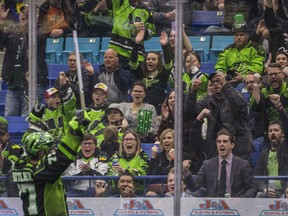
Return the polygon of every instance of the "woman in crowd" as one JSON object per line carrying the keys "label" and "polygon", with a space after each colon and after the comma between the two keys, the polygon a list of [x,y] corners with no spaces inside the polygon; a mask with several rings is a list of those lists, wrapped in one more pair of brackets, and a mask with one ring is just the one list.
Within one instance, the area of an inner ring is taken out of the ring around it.
{"label": "woman in crowd", "polygon": [[[152,147],[151,152],[151,159],[150,161],[148,175],[167,175],[169,172],[174,166],[174,130],[172,129],[167,129],[162,132],[162,133],[160,137],[160,150],[156,145]],[[189,161],[190,161],[190,157],[187,153],[183,152],[183,163]]]}
{"label": "woman in crowd", "polygon": [[282,67],[282,71],[283,71],[285,75],[285,79],[287,82],[288,74],[288,54],[286,52],[282,51],[278,51],[275,56],[275,61],[276,63],[280,63]]}
{"label": "woman in crowd", "polygon": [[[164,65],[162,65],[162,61],[160,53],[156,52],[149,52],[146,56],[145,62],[139,64],[137,57],[139,43],[144,39],[141,36],[141,32],[139,32],[135,40],[135,45],[134,43],[133,49],[130,60],[130,66],[132,71],[136,76],[137,79],[143,81],[145,85],[147,90],[146,95],[146,102],[155,106],[158,115],[160,114],[161,106],[165,98],[165,92],[167,88],[168,79],[171,71],[173,67],[173,63],[170,51],[169,50],[168,40],[168,36],[166,32],[162,32],[160,38],[160,43],[162,47],[163,51],[164,59]],[[143,35],[144,38],[144,32]]]}
{"label": "woman in crowd", "polygon": [[191,87],[193,83],[194,80],[198,79],[199,85],[197,92],[197,100],[201,99],[203,96],[207,94],[208,76],[207,74],[203,73],[200,69],[201,63],[201,59],[199,55],[197,53],[193,52],[186,52],[184,56],[185,66],[185,72],[182,77],[183,81],[183,88],[185,93],[187,93]]}
{"label": "woman in crowd", "polygon": [[123,136],[122,140],[122,144],[120,144],[119,151],[119,153],[114,154],[110,160],[109,164],[109,168],[108,175],[112,175],[117,176],[127,170],[135,176],[139,176],[146,175],[147,173],[148,166],[149,162],[149,158],[147,154],[142,150],[140,140],[138,136],[135,132],[131,131],[126,131]]}
{"label": "woman in crowd", "polygon": [[175,98],[175,91],[173,90],[170,92],[169,92],[164,103],[162,105],[161,110],[161,114],[158,132],[157,133],[157,138],[159,141],[160,136],[164,130],[169,129],[167,128],[174,129],[174,116]]}
{"label": "woman in crowd", "polygon": [[128,123],[128,129],[136,131],[140,138],[142,142],[153,142],[156,134],[155,123],[156,114],[156,110],[154,106],[150,104],[144,103],[144,99],[146,95],[146,88],[144,83],[140,81],[136,81],[133,85],[131,89],[132,103],[125,103],[127,102],[119,103],[123,111],[124,117]]}

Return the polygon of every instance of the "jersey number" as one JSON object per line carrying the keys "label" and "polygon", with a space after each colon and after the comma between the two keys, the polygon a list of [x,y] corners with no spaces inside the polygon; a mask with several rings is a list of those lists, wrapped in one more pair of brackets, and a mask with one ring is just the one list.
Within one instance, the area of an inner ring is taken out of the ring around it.
{"label": "jersey number", "polygon": [[33,184],[21,184],[20,187],[21,193],[28,193],[29,205],[27,209],[29,213],[29,215],[37,215],[38,213],[38,211],[36,203],[36,194],[35,185]]}

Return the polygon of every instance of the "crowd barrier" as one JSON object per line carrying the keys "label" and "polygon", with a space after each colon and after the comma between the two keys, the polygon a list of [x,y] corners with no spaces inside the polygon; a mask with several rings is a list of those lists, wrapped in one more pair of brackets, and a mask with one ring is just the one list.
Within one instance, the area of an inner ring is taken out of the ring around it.
{"label": "crowd barrier", "polygon": [[[67,197],[67,205],[70,216],[82,215],[97,216],[103,215],[112,216],[146,216],[150,215],[159,216],[170,216],[174,215],[174,205],[173,198],[145,197],[122,198],[110,197],[98,198],[100,197]],[[243,216],[254,216],[277,215],[288,215],[288,200],[284,198],[271,199],[257,198],[216,198],[194,197],[190,197],[188,198],[181,198],[181,216],[210,216],[219,215],[226,216],[230,215]],[[12,198],[0,197],[0,215],[23,215],[22,207],[20,198]],[[64,181],[75,179],[80,180],[86,180],[105,179],[114,180],[118,178],[114,176],[84,176],[80,177],[62,176]],[[288,179],[288,176],[255,176],[256,179],[264,179],[268,181],[270,179],[275,179],[279,180]],[[159,178],[165,180],[166,176],[143,176],[135,178],[137,179],[147,180]],[[0,179],[6,179],[3,175]]]}

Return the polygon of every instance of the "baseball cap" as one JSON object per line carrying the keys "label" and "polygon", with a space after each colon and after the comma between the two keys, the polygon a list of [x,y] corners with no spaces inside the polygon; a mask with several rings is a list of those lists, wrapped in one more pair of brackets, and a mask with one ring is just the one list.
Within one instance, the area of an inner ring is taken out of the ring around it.
{"label": "baseball cap", "polygon": [[47,99],[51,97],[53,95],[59,92],[58,91],[56,88],[52,87],[53,88],[50,88],[46,90],[44,95],[45,99]]}
{"label": "baseball cap", "polygon": [[108,92],[108,88],[107,85],[106,85],[103,83],[99,83],[95,85],[93,90],[100,89],[104,91],[106,94]]}
{"label": "baseball cap", "polygon": [[8,131],[8,121],[4,118],[0,116],[0,131],[7,133]]}
{"label": "baseball cap", "polygon": [[112,109],[116,109],[120,111],[121,115],[124,116],[124,113],[120,105],[121,104],[113,103],[111,104],[110,104],[108,108],[105,110],[107,116],[108,114]]}

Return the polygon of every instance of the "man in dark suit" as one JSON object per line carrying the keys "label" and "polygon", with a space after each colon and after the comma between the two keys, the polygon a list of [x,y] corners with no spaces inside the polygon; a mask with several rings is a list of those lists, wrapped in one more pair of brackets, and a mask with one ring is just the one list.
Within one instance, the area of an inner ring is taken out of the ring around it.
{"label": "man in dark suit", "polygon": [[[218,133],[216,139],[217,148],[218,152],[218,156],[208,160],[204,161],[202,166],[196,176],[194,178],[190,175],[186,178],[186,182],[189,187],[194,191],[199,188],[202,187],[206,188],[206,192],[203,196],[212,197],[256,197],[256,188],[254,184],[253,174],[252,169],[248,161],[241,159],[234,155],[233,156],[232,150],[235,146],[234,139],[233,135],[229,133],[226,129],[221,129]],[[186,177],[187,175],[185,172],[184,174]]]}

